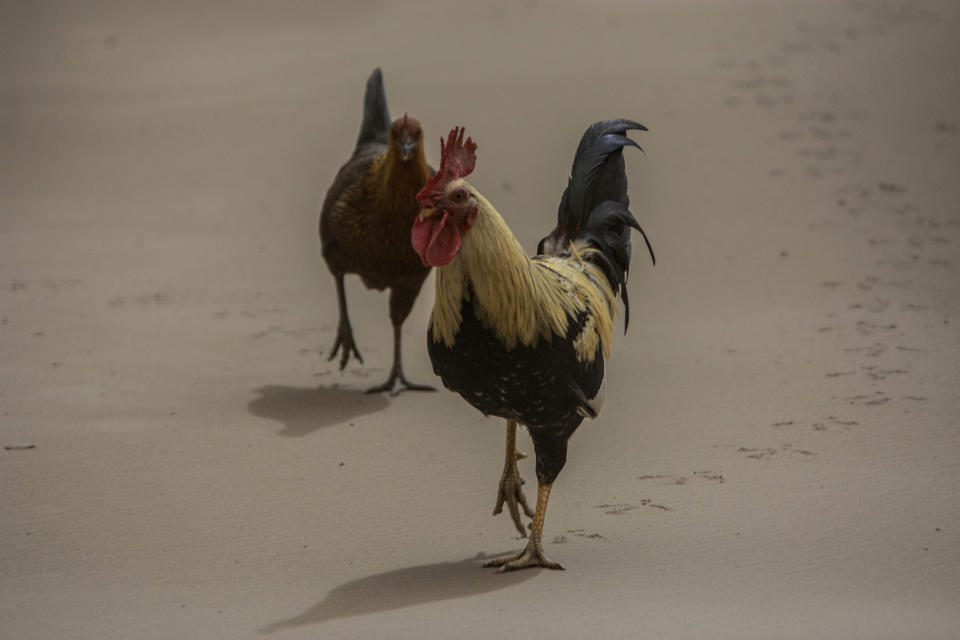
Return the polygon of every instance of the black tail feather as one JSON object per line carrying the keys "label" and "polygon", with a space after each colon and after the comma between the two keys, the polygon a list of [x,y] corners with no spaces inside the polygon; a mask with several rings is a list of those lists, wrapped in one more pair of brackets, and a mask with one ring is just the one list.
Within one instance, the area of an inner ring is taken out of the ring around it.
{"label": "black tail feather", "polygon": [[377,67],[368,78],[364,98],[364,115],[357,141],[357,146],[373,142],[386,144],[391,123],[386,99],[381,70]]}
{"label": "black tail feather", "polygon": [[643,149],[625,134],[629,129],[647,131],[643,125],[627,119],[599,121],[587,128],[576,151],[569,181],[559,204],[557,226],[548,237],[541,241],[538,251],[561,255],[569,254],[569,244],[575,240],[586,240],[599,251],[588,256],[605,274],[615,294],[620,294],[625,306],[625,329],[629,322],[629,306],[626,284],[631,255],[630,227],[640,232],[655,265],[655,257],[648,238],[628,208],[627,181],[622,151],[627,145]]}

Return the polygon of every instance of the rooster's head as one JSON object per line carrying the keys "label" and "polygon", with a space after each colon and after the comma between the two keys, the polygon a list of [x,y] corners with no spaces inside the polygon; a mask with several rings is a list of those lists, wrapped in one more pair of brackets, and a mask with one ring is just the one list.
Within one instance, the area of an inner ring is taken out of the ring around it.
{"label": "rooster's head", "polygon": [[423,208],[415,221],[412,233],[412,244],[426,266],[442,266],[451,261],[460,249],[462,234],[469,230],[475,221],[480,204],[469,186],[463,179],[473,171],[476,158],[475,153],[477,146],[469,137],[464,141],[464,128],[456,127],[450,133],[446,141],[441,138],[441,164],[435,175],[428,179],[424,187],[417,195],[417,200]]}

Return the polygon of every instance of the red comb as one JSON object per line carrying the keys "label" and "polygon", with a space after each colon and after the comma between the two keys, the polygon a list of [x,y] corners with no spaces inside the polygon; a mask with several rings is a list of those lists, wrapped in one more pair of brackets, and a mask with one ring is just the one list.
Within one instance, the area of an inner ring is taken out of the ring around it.
{"label": "red comb", "polygon": [[440,166],[435,175],[429,178],[422,189],[417,195],[417,201],[423,206],[432,206],[443,194],[443,189],[450,181],[470,175],[475,167],[476,157],[475,153],[477,146],[469,136],[464,143],[463,137],[465,129],[461,127],[454,127],[449,133],[446,142],[441,137],[441,159]]}

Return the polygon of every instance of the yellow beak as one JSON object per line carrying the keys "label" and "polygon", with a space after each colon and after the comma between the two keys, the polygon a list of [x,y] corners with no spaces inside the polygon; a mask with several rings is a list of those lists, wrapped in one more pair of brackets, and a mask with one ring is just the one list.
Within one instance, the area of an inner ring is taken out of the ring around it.
{"label": "yellow beak", "polygon": [[420,211],[419,217],[422,222],[423,221],[430,217],[438,214],[439,210],[435,208],[425,208]]}

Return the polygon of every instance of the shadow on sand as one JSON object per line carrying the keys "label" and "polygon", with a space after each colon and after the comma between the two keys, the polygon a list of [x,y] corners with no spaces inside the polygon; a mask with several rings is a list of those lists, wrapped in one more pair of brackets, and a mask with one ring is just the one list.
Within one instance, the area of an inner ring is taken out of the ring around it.
{"label": "shadow on sand", "polygon": [[480,568],[480,561],[487,556],[481,553],[476,557],[458,561],[411,567],[378,574],[346,583],[331,590],[323,600],[298,616],[271,624],[261,629],[259,633],[268,634],[284,629],[319,623],[338,618],[368,614],[450,599],[469,597],[516,585],[532,578],[539,573],[540,569],[530,569],[502,574],[493,569]]}
{"label": "shadow on sand", "polygon": [[283,423],[284,427],[277,435],[298,437],[308,435],[318,429],[342,423],[352,418],[382,410],[388,405],[388,399],[381,394],[366,394],[361,391],[344,389],[337,386],[311,388],[268,385],[255,390],[257,396],[247,404],[248,411],[253,415]]}

